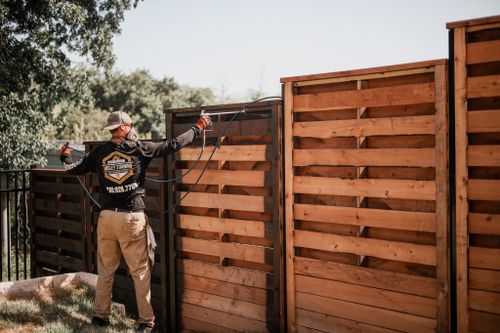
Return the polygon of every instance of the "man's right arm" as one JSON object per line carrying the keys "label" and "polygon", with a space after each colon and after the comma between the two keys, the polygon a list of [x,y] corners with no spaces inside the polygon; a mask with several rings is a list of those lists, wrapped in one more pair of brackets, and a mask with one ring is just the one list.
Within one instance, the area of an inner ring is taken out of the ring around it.
{"label": "man's right arm", "polygon": [[64,166],[65,171],[72,175],[80,175],[91,171],[90,162],[90,155],[86,156],[82,159],[74,163],[70,156],[70,148],[66,146],[62,146],[60,153],[60,159]]}

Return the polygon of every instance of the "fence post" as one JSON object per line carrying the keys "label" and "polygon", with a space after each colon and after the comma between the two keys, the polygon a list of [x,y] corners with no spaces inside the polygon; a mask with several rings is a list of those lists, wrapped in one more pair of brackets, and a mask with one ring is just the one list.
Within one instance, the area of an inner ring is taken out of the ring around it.
{"label": "fence post", "polygon": [[[8,192],[1,192],[1,206],[0,204],[1,210],[1,237],[0,241],[1,247],[1,252],[2,258],[7,258],[10,252],[9,251],[10,246],[9,245],[9,217],[7,211],[8,203],[9,205],[8,198]],[[0,187],[7,189],[9,184],[8,183],[8,176],[3,172],[0,176],[1,178],[0,182],[1,186]]]}

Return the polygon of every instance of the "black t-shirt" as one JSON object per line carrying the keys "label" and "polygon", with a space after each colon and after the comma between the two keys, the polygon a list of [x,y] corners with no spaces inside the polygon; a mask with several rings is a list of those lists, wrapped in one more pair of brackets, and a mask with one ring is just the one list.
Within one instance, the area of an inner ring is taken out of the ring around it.
{"label": "black t-shirt", "polygon": [[128,210],[140,210],[145,208],[143,199],[145,195],[144,182],[146,169],[153,158],[166,156],[193,142],[199,133],[195,127],[172,140],[167,140],[159,142],[124,141],[120,144],[109,142],[97,147],[81,160],[74,164],[69,156],[64,157],[65,168],[69,174],[78,175],[88,172],[98,173],[101,198],[99,202],[103,209],[111,209],[118,208]]}

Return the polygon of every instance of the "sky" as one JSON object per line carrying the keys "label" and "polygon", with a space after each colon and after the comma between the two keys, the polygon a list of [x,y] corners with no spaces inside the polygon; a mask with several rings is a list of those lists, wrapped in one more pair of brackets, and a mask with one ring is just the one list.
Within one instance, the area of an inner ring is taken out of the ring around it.
{"label": "sky", "polygon": [[127,73],[137,69],[147,69],[155,78],[174,77],[179,83],[195,87],[210,87],[221,101],[230,98],[239,101],[247,100],[250,90],[262,91],[264,95],[279,94],[281,77],[355,69],[443,58],[448,57],[448,39],[447,22],[496,15],[500,15],[500,0],[433,0],[405,0],[351,1],[319,0],[145,0],[126,14],[122,27],[122,33],[114,38],[115,69]]}

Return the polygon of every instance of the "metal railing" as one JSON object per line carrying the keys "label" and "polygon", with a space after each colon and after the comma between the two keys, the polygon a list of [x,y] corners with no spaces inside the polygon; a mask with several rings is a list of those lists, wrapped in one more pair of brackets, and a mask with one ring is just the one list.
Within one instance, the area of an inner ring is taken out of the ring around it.
{"label": "metal railing", "polygon": [[28,223],[29,210],[28,202],[30,190],[29,183],[29,170],[0,170],[0,246],[1,250],[0,263],[0,281],[25,279],[30,277],[30,233]]}

